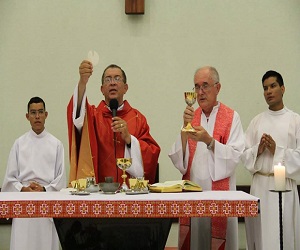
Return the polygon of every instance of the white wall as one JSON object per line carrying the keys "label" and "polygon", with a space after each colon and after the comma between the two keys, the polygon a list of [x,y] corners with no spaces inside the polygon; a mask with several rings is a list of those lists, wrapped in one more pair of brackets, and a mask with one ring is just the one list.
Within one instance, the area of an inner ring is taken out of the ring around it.
{"label": "white wall", "polygon": [[[47,129],[60,139],[65,145],[66,163],[68,167],[68,148],[66,118],[66,106],[78,80],[78,67],[81,61],[86,58],[88,50],[96,50],[100,56],[100,63],[96,67],[88,87],[88,95],[91,102],[97,104],[102,97],[99,90],[102,71],[109,63],[116,63],[123,67],[128,76],[129,90],[126,97],[132,105],[145,114],[151,127],[151,133],[160,145],[162,149],[159,161],[161,180],[176,179],[181,177],[173,167],[167,155],[172,144],[179,132],[182,122],[182,114],[185,107],[183,92],[193,88],[193,75],[196,68],[206,65],[213,65],[219,70],[222,86],[219,99],[239,112],[245,130],[252,117],[266,108],[261,85],[261,77],[270,68],[282,73],[286,84],[285,105],[300,114],[298,102],[299,94],[297,85],[300,78],[299,66],[300,58],[300,0],[201,0],[145,0],[145,15],[137,16],[129,16],[125,14],[125,0],[0,0],[0,96],[1,100],[0,115],[0,187],[5,173],[7,158],[14,140],[30,128],[25,116],[27,103],[32,96],[40,96],[45,100],[49,114],[46,124]],[[250,184],[250,176],[240,165],[237,171],[237,184]]]}

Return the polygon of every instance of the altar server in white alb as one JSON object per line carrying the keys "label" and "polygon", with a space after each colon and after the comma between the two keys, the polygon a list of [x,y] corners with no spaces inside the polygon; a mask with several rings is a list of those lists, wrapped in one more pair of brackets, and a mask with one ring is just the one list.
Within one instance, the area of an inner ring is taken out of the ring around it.
{"label": "altar server in white alb", "polygon": [[[244,148],[243,130],[238,113],[217,100],[221,85],[218,72],[214,67],[209,66],[198,69],[195,73],[194,78],[194,89],[197,94],[197,100],[199,107],[194,111],[193,107],[186,106],[183,116],[183,127],[190,121],[196,132],[181,132],[177,140],[174,144],[169,155],[174,165],[183,175],[183,179],[188,179],[202,186],[203,190],[236,190],[236,185],[235,170],[239,161]],[[193,218],[191,221],[191,230],[189,230],[188,222],[182,221],[180,228],[180,237],[179,245],[180,249],[223,249],[238,250],[238,229],[237,218],[213,217],[215,218]]]}
{"label": "altar server in white alb", "polygon": [[254,117],[245,133],[245,149],[242,160],[246,168],[252,175],[251,194],[260,198],[260,214],[261,218],[250,219],[246,220],[246,226],[248,238],[248,245],[249,249],[257,249],[256,245],[258,241],[262,240],[262,249],[267,250],[276,250],[280,248],[279,225],[279,194],[269,191],[275,189],[274,180],[274,166],[280,164],[285,166],[286,185],[286,189],[292,191],[283,193],[282,208],[283,206],[283,243],[284,249],[295,250],[300,250],[300,225],[299,202],[296,180],[300,180],[300,116],[296,113],[288,109],[283,103],[283,96],[285,92],[284,82],[282,76],[277,72],[272,70],[265,73],[262,79],[262,84],[265,101],[269,106],[267,110]]}
{"label": "altar server in white alb", "polygon": [[[24,192],[24,197],[26,197],[26,192],[47,192],[58,191],[66,186],[66,179],[64,163],[64,149],[62,143],[45,129],[45,121],[48,115],[44,101],[38,97],[32,97],[28,104],[26,116],[31,125],[31,130],[20,137],[16,140],[10,152],[6,173],[3,184],[2,191],[7,192]],[[18,250],[22,249],[27,250],[54,250],[59,249],[59,240],[52,218],[18,218],[13,220],[12,225],[10,250]]]}

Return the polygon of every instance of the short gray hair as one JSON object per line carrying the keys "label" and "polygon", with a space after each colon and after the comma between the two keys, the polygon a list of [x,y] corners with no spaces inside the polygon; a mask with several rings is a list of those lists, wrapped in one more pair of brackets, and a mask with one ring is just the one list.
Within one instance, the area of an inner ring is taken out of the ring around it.
{"label": "short gray hair", "polygon": [[203,66],[205,67],[198,68],[195,73],[195,76],[197,72],[204,69],[208,69],[210,73],[210,78],[215,82],[213,83],[217,83],[221,80],[219,80],[219,76],[218,72],[215,67],[209,66]]}

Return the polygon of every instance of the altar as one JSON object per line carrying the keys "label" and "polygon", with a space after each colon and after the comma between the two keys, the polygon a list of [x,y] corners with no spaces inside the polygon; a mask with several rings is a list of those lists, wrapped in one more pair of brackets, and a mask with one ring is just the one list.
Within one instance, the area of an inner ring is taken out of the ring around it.
{"label": "altar", "polygon": [[[26,218],[41,217],[54,219],[61,242],[64,249],[76,249],[77,246],[67,247],[67,245],[76,241],[76,232],[81,232],[93,231],[93,237],[97,243],[101,237],[107,240],[112,233],[116,233],[121,241],[129,240],[138,243],[152,244],[149,249],[163,249],[171,226],[172,218],[189,217],[212,217],[216,216],[225,217],[257,217],[259,214],[259,198],[253,196],[241,191],[205,191],[203,192],[163,193],[154,193],[134,195],[128,195],[121,193],[110,195],[104,194],[100,192],[84,196],[76,195],[72,195],[68,192],[14,193],[4,192],[0,194],[0,218]],[[116,248],[105,248],[106,241],[101,246],[84,248],[82,246],[77,249],[118,249]],[[141,237],[146,235],[152,239],[148,242]],[[122,238],[123,231],[129,233],[127,238]],[[114,225],[119,230],[113,230],[109,225]],[[67,237],[71,237],[70,241],[66,241]],[[122,247],[122,249],[133,249],[129,248]],[[81,241],[85,237],[80,237]]]}

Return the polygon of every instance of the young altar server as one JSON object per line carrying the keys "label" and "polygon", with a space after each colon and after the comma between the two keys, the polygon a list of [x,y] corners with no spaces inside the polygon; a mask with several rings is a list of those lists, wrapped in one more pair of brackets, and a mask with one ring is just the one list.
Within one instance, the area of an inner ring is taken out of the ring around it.
{"label": "young altar server", "polygon": [[[45,129],[45,121],[48,115],[44,101],[38,97],[32,97],[28,103],[26,117],[31,125],[31,130],[20,137],[14,143],[9,155],[6,173],[3,184],[2,192],[44,192],[58,191],[66,186],[66,180],[64,162],[64,149],[62,143]],[[22,249],[29,250],[59,250],[59,241],[55,226],[52,218],[14,218],[12,224],[10,250],[18,250]],[[27,193],[24,193],[25,198]]]}
{"label": "young altar server", "polygon": [[295,250],[300,250],[300,221],[299,200],[296,181],[300,179],[300,116],[286,107],[283,102],[283,96],[285,92],[284,82],[282,76],[276,71],[270,70],[263,75],[262,80],[263,93],[268,109],[254,117],[245,133],[245,149],[242,158],[245,167],[252,175],[251,194],[260,198],[260,218],[245,219],[248,244],[248,249],[257,249],[256,242],[262,240],[262,249],[267,250],[276,250],[280,248],[279,209],[279,194],[269,190],[275,190],[274,179],[274,166],[279,164],[284,165],[285,171],[285,189],[290,191],[283,194],[282,204],[283,212],[283,243],[284,249]]}

